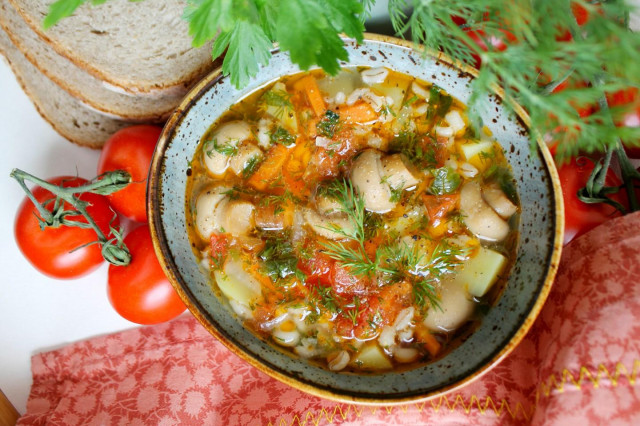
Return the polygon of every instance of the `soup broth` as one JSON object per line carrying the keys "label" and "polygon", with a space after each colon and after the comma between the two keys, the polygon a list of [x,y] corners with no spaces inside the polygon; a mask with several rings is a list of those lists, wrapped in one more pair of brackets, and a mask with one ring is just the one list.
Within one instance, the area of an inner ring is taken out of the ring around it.
{"label": "soup broth", "polygon": [[336,78],[318,71],[287,76],[240,101],[205,133],[192,163],[188,186],[187,213],[191,240],[212,282],[245,325],[261,338],[333,371],[372,372],[412,368],[439,358],[472,332],[485,309],[494,303],[504,285],[515,256],[519,203],[511,172],[499,145],[487,133],[476,135],[469,126],[464,106],[434,86],[384,68],[344,69]]}

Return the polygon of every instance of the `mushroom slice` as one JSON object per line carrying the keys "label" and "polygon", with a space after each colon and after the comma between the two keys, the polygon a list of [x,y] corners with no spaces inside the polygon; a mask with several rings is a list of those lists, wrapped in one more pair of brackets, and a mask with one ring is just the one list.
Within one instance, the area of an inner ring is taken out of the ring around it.
{"label": "mushroom slice", "polygon": [[353,225],[345,215],[332,215],[324,216],[311,209],[304,209],[304,219],[317,234],[325,238],[333,240],[342,240],[346,239],[345,234],[350,234],[354,232]]}
{"label": "mushroom slice", "polygon": [[252,135],[250,126],[245,121],[231,121],[220,126],[212,136],[211,141],[205,148],[203,154],[204,163],[210,172],[215,175],[219,175],[225,172],[228,167],[230,157],[232,152],[228,152],[237,146],[238,142],[248,139]]}
{"label": "mushroom slice", "polygon": [[315,201],[318,212],[323,215],[329,215],[338,213],[342,212],[343,207],[338,200],[334,198],[325,196],[317,196]]}
{"label": "mushroom slice", "polygon": [[350,360],[349,352],[343,350],[335,354],[331,354],[327,357],[328,365],[329,369],[333,371],[339,371],[345,368],[348,364]]}
{"label": "mushroom slice", "polygon": [[363,199],[365,207],[368,211],[379,213],[385,213],[390,211],[396,206],[396,202],[391,201],[392,195],[390,189],[387,184],[383,183],[382,174],[382,166],[379,152],[371,149],[366,149],[354,160],[351,175],[351,181],[359,194]]}
{"label": "mushroom slice", "polygon": [[226,200],[221,201],[216,210],[216,215],[220,223],[224,225],[223,227],[225,231],[235,236],[240,236],[245,235],[255,226],[254,219],[254,212],[255,208],[253,204],[246,201],[224,199]]}
{"label": "mushroom slice", "polygon": [[460,192],[460,210],[464,217],[465,223],[470,231],[480,238],[492,241],[501,241],[506,237],[509,231],[509,226],[506,221],[499,216],[483,199],[479,182],[475,180],[464,183]]}
{"label": "mushroom slice", "polygon": [[383,173],[386,182],[394,191],[403,190],[417,185],[420,181],[416,179],[407,166],[401,154],[393,154],[382,159],[381,162]]}
{"label": "mushroom slice", "polygon": [[200,194],[197,199],[195,207],[195,222],[197,231],[203,239],[209,239],[212,234],[216,232],[220,232],[222,225],[219,221],[216,212],[217,207],[221,201],[225,198],[225,192],[231,189],[227,187],[211,187]]}
{"label": "mushroom slice", "polygon": [[255,222],[257,227],[263,230],[281,230],[292,226],[294,215],[293,209],[283,209],[282,206],[274,204],[262,205],[258,204],[255,213]]}
{"label": "mushroom slice", "polygon": [[262,158],[263,154],[261,150],[256,145],[249,143],[250,144],[245,144],[238,148],[237,153],[233,156],[229,158],[229,166],[232,171],[238,176],[242,175],[244,171],[247,167],[252,161],[258,161]]}
{"label": "mushroom slice", "polygon": [[492,182],[483,189],[482,194],[485,200],[498,215],[505,219],[507,219],[517,212],[517,207],[510,201],[497,183]]}

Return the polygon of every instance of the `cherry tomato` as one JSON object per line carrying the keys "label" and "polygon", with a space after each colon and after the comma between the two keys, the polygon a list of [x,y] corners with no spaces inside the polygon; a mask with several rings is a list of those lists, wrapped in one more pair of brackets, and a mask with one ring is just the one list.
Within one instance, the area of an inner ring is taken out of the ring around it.
{"label": "cherry tomato", "polygon": [[106,143],[101,154],[98,165],[98,174],[114,170],[125,170],[132,175],[132,183],[122,190],[108,196],[113,207],[120,213],[128,218],[140,222],[147,221],[146,206],[146,190],[147,178],[154,149],[162,128],[149,125],[134,125],[120,130],[112,135]]}
{"label": "cherry tomato", "polygon": [[[636,127],[640,127],[640,92],[638,88],[634,87],[630,87],[607,95],[608,105],[614,108],[619,108],[622,110],[616,122],[617,126]],[[626,153],[631,158],[640,159],[640,140],[633,143],[629,141],[623,141]]]}
{"label": "cherry tomato", "polygon": [[185,310],[185,306],[165,275],[156,256],[148,226],[144,225],[135,229],[124,238],[125,245],[129,248],[132,257],[130,265],[124,266],[110,265],[108,273],[108,297],[113,307],[121,316],[130,321],[140,324],[152,324],[161,323],[173,319]]}
{"label": "cherry tomato", "polygon": [[[589,10],[585,8],[581,3],[572,2],[570,6],[573,14],[575,18],[577,25],[581,27],[587,23],[591,18]],[[556,38],[556,40],[568,42],[573,40],[573,36],[569,30],[565,29]]]}
{"label": "cherry tomato", "polygon": [[[31,200],[25,197],[17,212],[14,230],[16,241],[23,254],[34,267],[44,274],[55,278],[68,279],[79,277],[91,271],[104,261],[99,244],[86,245],[97,240],[97,236],[93,230],[74,227],[63,226],[41,230],[37,217],[39,214]],[[110,221],[115,220],[112,224],[115,228],[119,223],[105,196],[94,194],[82,194],[78,198],[90,204],[86,207],[88,212],[105,235],[110,235]],[[87,183],[86,179],[70,176],[61,176],[48,179],[50,183],[67,187],[76,187]],[[36,185],[32,192],[36,199],[42,203],[56,197],[50,192]],[[87,223],[84,217],[80,215],[66,217],[69,220]],[[45,206],[50,212],[53,208],[53,201]],[[73,209],[70,205],[65,203],[65,209]]]}
{"label": "cherry tomato", "polygon": [[[569,162],[558,167],[558,171],[562,189],[565,208],[565,227],[564,244],[566,245],[575,238],[585,233],[600,224],[614,217],[622,215],[613,207],[604,203],[588,204],[583,202],[577,197],[577,192],[584,187],[594,167],[594,161],[587,157],[572,158]],[[611,170],[607,175],[605,182],[606,186],[618,186],[622,183]],[[626,201],[618,193],[610,196],[624,205]]]}
{"label": "cherry tomato", "polygon": [[[466,33],[481,50],[486,51],[492,50],[495,51],[503,51],[507,48],[509,43],[513,43],[518,39],[510,32],[500,28],[501,36],[493,35],[488,35],[484,30],[467,30]],[[475,61],[474,66],[479,69],[481,65],[481,59],[479,55],[473,54],[473,57]],[[489,47],[487,44],[488,41]]]}
{"label": "cherry tomato", "polygon": [[[558,85],[551,93],[557,93],[561,92],[566,89],[576,89],[588,87],[588,83],[581,81],[575,82],[568,79]],[[591,104],[579,104],[574,100],[570,100],[569,102],[573,108],[577,111],[580,117],[586,117],[590,115],[594,112],[596,108]]]}

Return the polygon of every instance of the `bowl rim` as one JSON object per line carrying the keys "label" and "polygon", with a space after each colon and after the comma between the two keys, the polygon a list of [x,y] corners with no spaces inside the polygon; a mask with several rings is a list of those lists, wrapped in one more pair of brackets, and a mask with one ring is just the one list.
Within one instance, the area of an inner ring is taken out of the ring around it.
{"label": "bowl rim", "polygon": [[[167,121],[159,138],[154,152],[148,177],[147,202],[149,225],[154,248],[161,266],[171,284],[195,318],[216,338],[226,347],[238,356],[271,377],[307,393],[338,402],[354,403],[377,406],[385,406],[427,401],[453,392],[481,377],[498,364],[518,346],[537,318],[551,290],[560,261],[564,231],[564,206],[559,177],[550,151],[538,134],[536,138],[537,146],[548,171],[554,196],[555,215],[553,243],[548,261],[547,274],[533,305],[507,344],[472,373],[448,385],[437,388],[418,395],[385,398],[356,396],[314,385],[271,369],[265,364],[225,337],[224,333],[206,320],[181,285],[177,272],[177,266],[171,256],[166,237],[162,228],[160,201],[162,166],[164,154],[178,128],[190,107],[214,85],[223,78],[221,65],[193,86]],[[475,78],[478,76],[478,70],[466,64],[452,59],[444,54],[396,37],[369,33],[364,33],[364,41],[368,41],[390,44],[412,49],[417,52],[431,57]],[[507,96],[501,87],[493,85],[492,92],[512,107],[515,114],[530,132],[530,119],[523,107]],[[273,54],[279,52],[279,47],[274,44]],[[346,41],[355,41],[351,38],[342,37]]]}

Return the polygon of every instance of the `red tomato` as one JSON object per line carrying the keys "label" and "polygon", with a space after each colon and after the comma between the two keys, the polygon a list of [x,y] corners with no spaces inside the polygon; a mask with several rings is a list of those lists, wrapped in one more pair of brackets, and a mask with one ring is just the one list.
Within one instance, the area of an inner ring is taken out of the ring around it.
{"label": "red tomato", "polygon": [[136,221],[143,222],[147,221],[146,206],[146,185],[152,156],[162,128],[149,125],[134,125],[120,130],[111,136],[104,146],[98,165],[98,174],[114,170],[125,170],[132,175],[132,183],[122,190],[108,196],[113,207],[120,213],[128,218]]}
{"label": "red tomato", "polygon": [[[577,195],[578,190],[584,187],[594,167],[594,162],[586,157],[578,157],[559,167],[558,171],[562,189],[565,208],[565,229],[564,244],[566,245],[575,238],[585,233],[600,224],[614,217],[622,215],[613,207],[602,203],[588,204],[581,201]],[[610,171],[605,182],[607,186],[619,186],[622,182]],[[612,198],[624,205],[627,202],[615,193]]]}
{"label": "red tomato", "polygon": [[588,22],[590,18],[589,11],[583,6],[579,3],[573,2],[571,4],[571,9],[574,16],[578,25],[578,26],[582,26]]}
{"label": "red tomato", "polygon": [[[482,30],[467,30],[466,33],[481,50],[486,51],[492,50],[493,51],[503,51],[507,48],[509,43],[513,43],[518,39],[510,32],[506,30],[500,29],[502,36],[488,35]],[[474,66],[479,69],[481,65],[481,59],[479,55],[473,54],[475,62]],[[489,47],[487,44],[488,41]]]}
{"label": "red tomato", "polygon": [[[355,299],[351,299],[341,307],[342,313],[335,318],[336,333],[346,339],[350,339],[357,338],[363,340],[368,340],[375,335],[373,333],[374,329],[369,322],[373,321],[379,311],[379,300],[377,296],[362,296],[357,299],[357,305]],[[384,325],[385,323],[377,325]]]}
{"label": "red tomato", "polygon": [[327,287],[332,286],[332,275],[335,261],[318,250],[315,250],[312,257],[308,259],[301,257],[298,263],[298,267],[307,277],[306,282],[310,285],[314,286],[317,284]]}
{"label": "red tomato", "polygon": [[[607,95],[607,100],[610,107],[617,108],[621,108],[622,112],[616,122],[617,126],[636,127],[640,127],[640,102],[639,89],[635,87],[631,87]],[[640,159],[640,140],[633,143],[629,141],[623,141],[626,153],[631,158]]]}
{"label": "red tomato", "polygon": [[173,319],[185,310],[185,306],[165,275],[156,256],[148,226],[144,225],[135,229],[124,238],[125,245],[129,248],[132,257],[130,265],[124,266],[110,265],[108,273],[108,297],[113,307],[121,316],[130,321],[140,324],[152,324],[161,323]]}
{"label": "red tomato", "polygon": [[[75,278],[90,272],[104,261],[99,244],[85,245],[98,240],[94,230],[63,226],[41,230],[36,215],[40,215],[31,201],[25,197],[17,212],[14,230],[16,241],[23,254],[35,268],[44,274],[52,277],[66,279]],[[82,194],[78,198],[89,203],[87,207],[88,212],[105,235],[110,235],[109,226],[114,217],[114,213],[111,209],[107,198],[101,195],[93,194]],[[62,183],[66,187],[78,187],[88,182],[84,179],[71,176],[61,176],[49,179],[48,182],[58,185]],[[55,198],[51,192],[36,185],[32,192],[36,199],[42,203],[46,200]],[[86,219],[81,216],[69,216],[69,220],[87,223]],[[53,207],[53,203],[49,203],[46,207],[50,212]],[[112,226],[117,227],[118,223],[117,216]],[[65,209],[73,209],[66,202]]]}
{"label": "red tomato", "polygon": [[355,296],[359,296],[368,293],[368,288],[371,280],[361,276],[354,275],[349,269],[336,264],[333,268],[332,279],[332,287],[335,294],[342,296],[349,300]]}
{"label": "red tomato", "polygon": [[[566,89],[577,89],[587,87],[589,83],[583,82],[585,81],[574,82],[567,79],[557,86],[551,93],[557,93],[561,92]],[[580,117],[586,117],[592,114],[595,110],[594,105],[590,104],[579,104],[572,100],[569,102],[573,108],[577,111]]]}
{"label": "red tomato", "polygon": [[[576,20],[577,25],[581,27],[587,23],[591,18],[589,10],[584,7],[581,3],[572,2],[570,7],[574,16]],[[568,42],[573,40],[573,36],[569,30],[566,30],[556,37],[556,40]]]}

